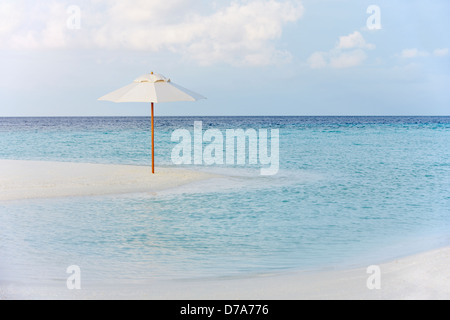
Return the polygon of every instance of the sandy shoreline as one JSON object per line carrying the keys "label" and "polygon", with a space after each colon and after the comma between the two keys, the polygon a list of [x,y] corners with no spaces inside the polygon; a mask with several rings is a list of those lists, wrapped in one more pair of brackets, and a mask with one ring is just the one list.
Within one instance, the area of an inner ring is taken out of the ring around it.
{"label": "sandy shoreline", "polygon": [[197,181],[211,178],[216,176],[211,174],[176,168],[157,168],[157,174],[151,175],[151,167],[141,166],[72,163],[6,160],[0,160],[0,201],[40,198],[47,198],[77,196],[86,196],[146,192],[150,193],[175,187]]}
{"label": "sandy shoreline", "polygon": [[109,284],[100,286],[86,285],[80,290],[71,291],[66,288],[64,280],[58,285],[38,287],[21,284],[12,284],[0,283],[0,297],[4,299],[99,299],[103,300],[114,299],[181,300],[320,300],[428,300],[434,299],[443,300],[450,299],[450,246],[407,257],[379,265],[381,272],[380,289],[368,290],[367,281],[370,275],[365,268],[337,271],[293,272],[289,273],[236,278],[179,280],[167,281],[157,280],[139,284]]}

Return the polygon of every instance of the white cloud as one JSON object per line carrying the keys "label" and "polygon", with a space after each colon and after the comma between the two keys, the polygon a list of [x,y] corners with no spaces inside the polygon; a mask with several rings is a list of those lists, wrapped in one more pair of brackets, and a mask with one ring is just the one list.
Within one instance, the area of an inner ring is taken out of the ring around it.
{"label": "white cloud", "polygon": [[427,51],[420,50],[416,48],[411,48],[409,49],[404,49],[398,56],[405,59],[410,59],[422,57],[430,57],[428,56],[442,57],[446,56],[450,53],[448,48],[440,48],[436,49],[431,53]]}
{"label": "white cloud", "polygon": [[375,45],[367,43],[361,33],[357,31],[355,31],[355,32],[346,36],[342,36],[339,38],[339,42],[337,46],[338,49],[351,49],[355,48],[370,49],[374,49]]}
{"label": "white cloud", "polygon": [[324,68],[327,66],[328,62],[327,62],[329,53],[325,52],[315,52],[309,57],[308,62],[309,66],[314,69],[317,69]]}
{"label": "white cloud", "polygon": [[[304,9],[299,0],[242,0],[228,1],[219,8],[216,3],[207,8],[203,0],[132,0],[128,1],[116,0],[93,0],[90,7],[80,7],[82,15],[82,30],[71,30],[67,28],[67,7],[72,4],[67,0],[63,1],[39,0],[27,17],[27,23],[15,23],[18,19],[8,19],[0,23],[0,47],[23,49],[48,48],[75,48],[80,47],[156,51],[168,51],[182,54],[183,57],[201,64],[226,63],[237,65],[266,65],[289,61],[291,57],[289,52],[277,49],[274,42],[281,37],[285,24],[299,20],[303,14]],[[24,12],[24,6],[30,7],[29,2],[20,1],[9,1],[5,16]]]}
{"label": "white cloud", "polygon": [[22,19],[21,11],[17,10],[15,2],[10,1],[10,2],[6,1],[0,3],[0,39],[7,36],[10,33],[19,27],[21,22],[23,18]]}
{"label": "white cloud", "polygon": [[410,59],[408,58],[424,57],[429,55],[428,52],[422,51],[416,48],[411,48],[413,49],[405,49],[400,53],[400,57]]}
{"label": "white cloud", "polygon": [[[175,52],[182,51],[185,56],[202,64],[210,64],[218,62],[224,62],[237,65],[242,64],[264,65],[280,62],[290,55],[276,49],[271,41],[281,37],[284,23],[297,21],[303,13],[303,8],[298,1],[286,1],[282,2],[273,0],[265,1],[258,0],[233,2],[208,15],[201,15],[194,12],[179,17],[178,21],[168,24],[155,21],[144,15],[139,16],[142,24],[138,23],[128,27],[129,22],[126,18],[124,23],[120,12],[126,11],[125,7],[118,11],[115,6],[111,10],[107,27],[102,28],[96,35],[96,44],[101,47],[125,47],[137,49],[157,51],[167,49]],[[163,11],[170,15],[182,0],[172,0]],[[133,10],[124,16],[134,20]],[[152,5],[146,8],[150,15]],[[175,12],[180,15],[178,8]]]}
{"label": "white cloud", "polygon": [[[66,11],[68,6],[58,1],[47,1],[45,5],[40,4],[38,1],[34,2],[30,2],[22,0],[12,1],[5,0],[0,6],[0,48],[13,49],[23,49],[62,48],[71,37],[70,33],[68,32],[66,23],[68,16]],[[15,23],[10,23],[11,19]]]}
{"label": "white cloud", "polygon": [[449,49],[447,48],[444,48],[440,49],[435,49],[433,53],[435,55],[433,56],[442,57],[447,56],[449,53]]}
{"label": "white cloud", "polygon": [[360,49],[356,49],[358,50],[354,50],[347,52],[343,52],[335,56],[331,56],[330,58],[330,62],[329,63],[332,68],[345,68],[354,67],[360,65],[367,57],[366,53],[362,50]]}
{"label": "white cloud", "polygon": [[335,68],[348,68],[360,65],[366,60],[367,56],[365,50],[370,50],[375,48],[375,45],[367,43],[361,33],[356,31],[348,35],[340,37],[336,46],[328,52],[314,52],[307,61],[311,69],[316,69],[328,67]]}

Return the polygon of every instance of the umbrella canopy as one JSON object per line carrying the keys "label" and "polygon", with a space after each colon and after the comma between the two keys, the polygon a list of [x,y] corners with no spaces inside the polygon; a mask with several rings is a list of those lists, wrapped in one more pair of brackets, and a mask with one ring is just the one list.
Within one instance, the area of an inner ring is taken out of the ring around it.
{"label": "umbrella canopy", "polygon": [[151,103],[152,139],[152,173],[155,173],[154,164],[154,103],[185,101],[195,101],[206,98],[199,94],[184,88],[170,81],[170,79],[159,74],[153,73],[143,75],[138,78],[132,83],[124,87],[110,93],[98,99],[104,101],[110,101],[118,103],[123,102],[144,102]]}
{"label": "umbrella canopy", "polygon": [[201,95],[184,88],[174,83],[169,79],[160,74],[152,73],[143,75],[138,78],[132,83],[122,88],[112,92],[98,99],[99,100],[117,102],[150,102],[157,103],[183,101],[195,101],[206,98]]}

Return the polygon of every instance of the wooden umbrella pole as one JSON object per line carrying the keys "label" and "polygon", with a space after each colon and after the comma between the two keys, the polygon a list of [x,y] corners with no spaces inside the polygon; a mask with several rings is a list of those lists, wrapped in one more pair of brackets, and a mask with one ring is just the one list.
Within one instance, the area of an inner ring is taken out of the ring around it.
{"label": "wooden umbrella pole", "polygon": [[153,175],[155,173],[154,156],[154,104],[152,101],[151,106],[151,119],[152,125],[151,123],[152,139],[152,171]]}

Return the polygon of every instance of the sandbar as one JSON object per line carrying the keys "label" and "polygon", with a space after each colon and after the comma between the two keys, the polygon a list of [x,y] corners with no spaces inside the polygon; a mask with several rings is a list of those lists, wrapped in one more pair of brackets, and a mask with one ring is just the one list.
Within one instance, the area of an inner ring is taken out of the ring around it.
{"label": "sandbar", "polygon": [[150,166],[117,165],[105,164],[96,164],[61,162],[6,160],[0,160],[0,201],[46,198],[81,196],[88,196],[131,193],[150,193],[176,187],[197,181],[212,178],[217,176],[209,173],[177,168],[156,168],[156,174],[152,174]]}

